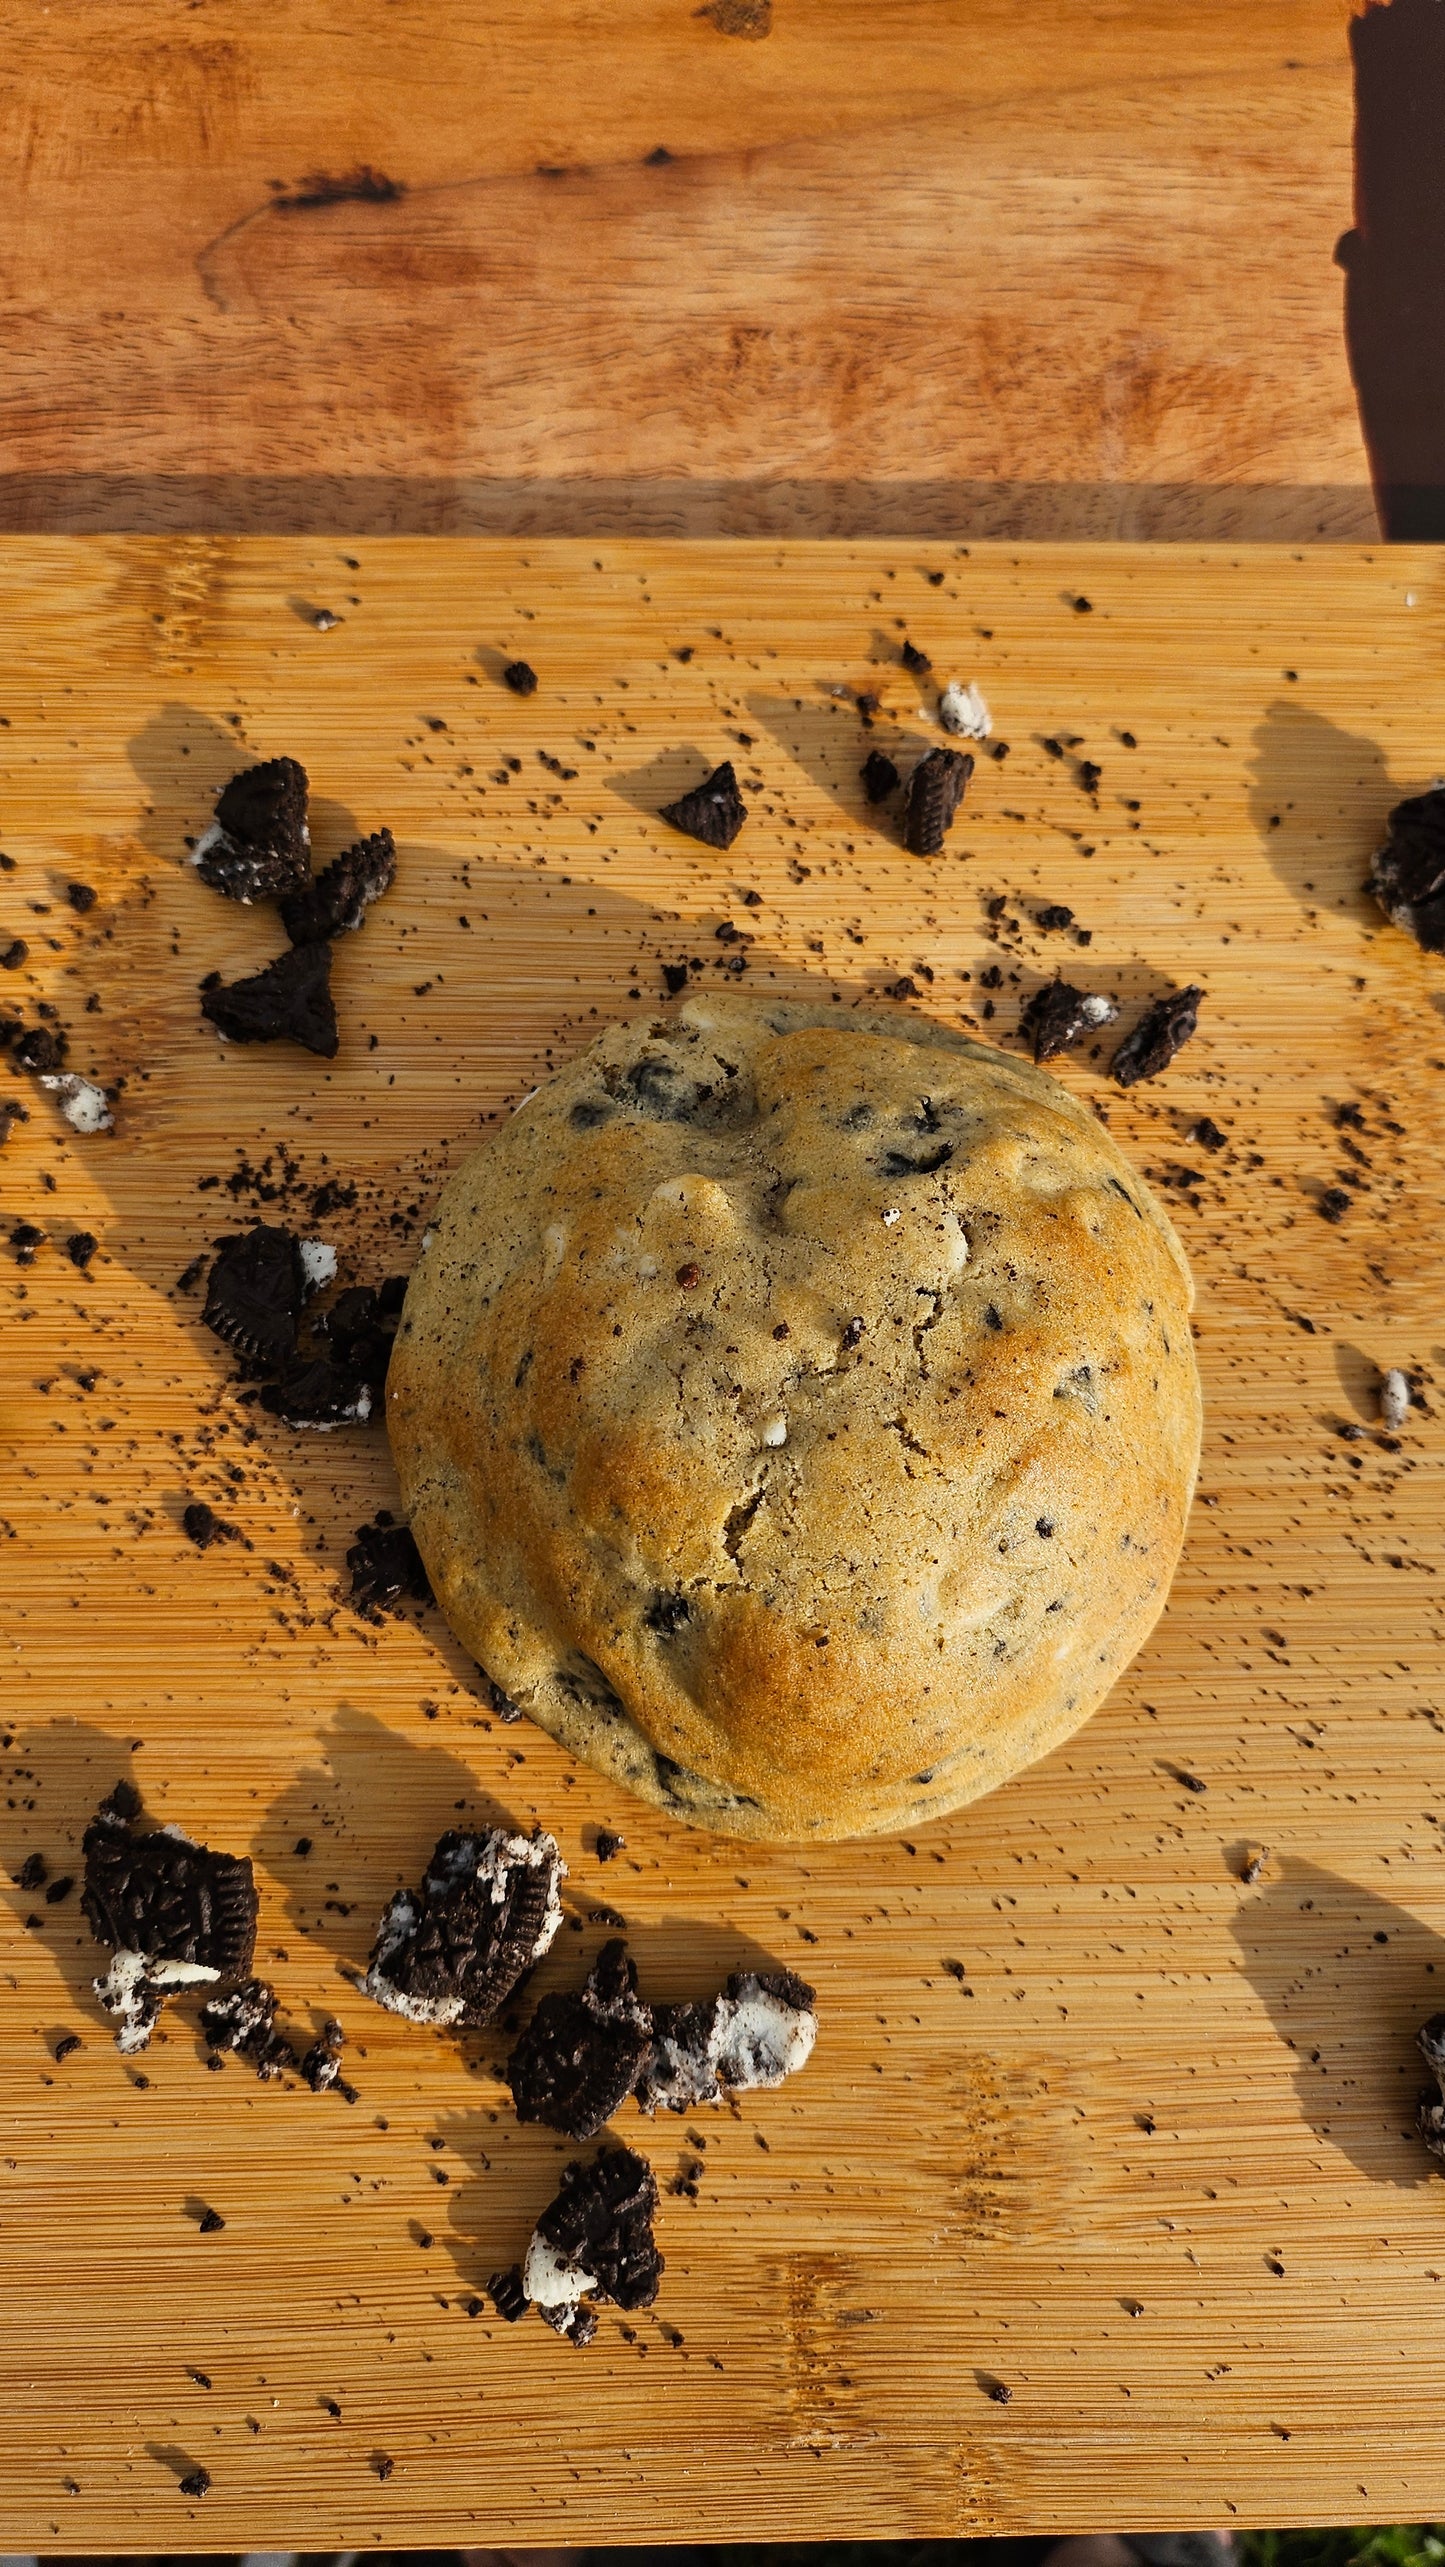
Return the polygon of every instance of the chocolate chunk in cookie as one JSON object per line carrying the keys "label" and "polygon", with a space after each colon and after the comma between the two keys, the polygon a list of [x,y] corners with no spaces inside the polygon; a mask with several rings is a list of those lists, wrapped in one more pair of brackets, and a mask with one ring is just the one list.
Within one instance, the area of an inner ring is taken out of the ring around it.
{"label": "chocolate chunk in cookie", "polygon": [[620,1938],[605,1943],[581,1992],[543,1997],[528,2028],[512,2052],[506,2071],[519,2120],[544,2123],[576,2141],[591,2139],[633,2090],[653,2047],[652,2011],[638,1999],[636,1971]]}
{"label": "chocolate chunk in cookie", "polygon": [[217,801],[215,818],[195,846],[190,859],[204,881],[224,895],[245,904],[300,892],[310,875],[310,840],[307,822],[308,778],[297,761],[283,756],[241,771],[224,787]]}
{"label": "chocolate chunk in cookie", "polygon": [[415,2023],[460,2028],[488,2023],[525,1972],[547,1951],[562,1921],[558,1889],[567,1872],[554,1840],[541,1831],[530,1839],[494,1830],[478,1835],[449,1830],[437,1843],[420,1889],[397,1891],[383,1916],[363,1988],[377,2003]]}
{"label": "chocolate chunk in cookie", "polygon": [[702,783],[662,809],[660,816],[680,831],[721,852],[731,846],[748,816],[739,792],[733,763],[725,760]]}
{"label": "chocolate chunk in cookie", "polygon": [[929,751],[913,769],[909,780],[904,816],[904,844],[910,853],[926,856],[939,853],[961,802],[975,763],[971,754],[941,747]]}
{"label": "chocolate chunk in cookie", "polygon": [[653,2238],[651,2223],[657,2207],[656,2182],[645,2160],[628,2148],[604,2148],[590,2163],[575,2159],[564,2168],[558,2193],[538,2221],[523,2265],[523,2288],[548,2324],[574,2342],[587,2342],[595,2331],[595,2317],[583,2304],[588,2297],[611,2301],[628,2310],[649,2306],[655,2301],[664,2265]]}
{"label": "chocolate chunk in cookie", "polygon": [[1203,988],[1192,985],[1156,1000],[1116,1050],[1110,1066],[1113,1078],[1124,1088],[1159,1074],[1196,1031],[1199,1005],[1205,995]]}
{"label": "chocolate chunk in cookie", "polygon": [[203,1323],[247,1362],[269,1366],[285,1364],[295,1355],[299,1320],[306,1293],[307,1278],[300,1240],[283,1227],[258,1223],[250,1232],[222,1238],[208,1278]]}
{"label": "chocolate chunk in cookie", "polygon": [[291,1041],[321,1057],[334,1058],[339,1048],[339,1029],[329,983],[332,949],[324,943],[295,946],[254,975],[232,984],[202,990],[201,1011],[225,1038],[237,1043]]}
{"label": "chocolate chunk in cookie", "polygon": [[733,1973],[719,1996],[699,2003],[656,2010],[654,2048],[635,2090],[642,2109],[650,2113],[662,2106],[677,2113],[724,2098],[725,2093],[776,2086],[806,2063],[818,2034],[814,1990],[793,1973]]}
{"label": "chocolate chunk in cookie", "polygon": [[121,2021],[117,2046],[128,2052],[145,2047],[164,1997],[185,1984],[246,1977],[253,1957],[258,1909],[251,1861],[203,1848],[170,1828],[138,1834],[139,1796],[130,1785],[119,1785],[97,1812],[84,1834],[85,1882],[81,1904],[95,1939],[113,1949],[112,1969],[94,1985],[102,2004]]}
{"label": "chocolate chunk in cookie", "polygon": [[395,876],[397,853],[391,830],[384,828],[348,848],[302,889],[281,902],[279,915],[293,946],[321,943],[361,928],[368,907],[389,889]]}
{"label": "chocolate chunk in cookie", "polygon": [[1445,951],[1445,787],[1437,786],[1423,794],[1402,800],[1388,815],[1386,842],[1372,859],[1368,888],[1389,919],[1429,951]]}

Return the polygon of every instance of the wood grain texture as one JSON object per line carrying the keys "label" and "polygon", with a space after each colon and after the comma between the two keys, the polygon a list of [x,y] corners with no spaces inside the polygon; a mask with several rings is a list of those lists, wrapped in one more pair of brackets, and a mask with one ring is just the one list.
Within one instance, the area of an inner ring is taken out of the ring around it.
{"label": "wood grain texture", "polygon": [[[259,1956],[302,2026],[335,2008],[347,2026],[357,2105],[206,2071],[184,2008],[132,2076],[95,2007],[77,1898],[0,1897],[0,2408],[7,2420],[0,2530],[8,2549],[586,2540],[1430,2517],[1445,2496],[1437,2359],[1445,2189],[1413,2136],[1416,2027],[1445,1995],[1440,1719],[1442,967],[1382,923],[1359,884],[1384,809],[1442,763],[1445,575],[1436,553],[363,543],[40,541],[0,549],[7,669],[0,709],[0,929],[31,947],[0,995],[58,1007],[78,1066],[121,1081],[113,1136],[77,1141],[38,1091],[0,1158],[0,1208],[45,1232],[32,1265],[4,1263],[1,1862],[10,1881],[33,1849],[63,1878],[98,1795],[130,1771],[156,1814],[256,1860],[265,1898]],[[1166,1619],[1108,1705],[1071,1746],[990,1799],[911,1840],[791,1854],[717,1844],[627,1805],[530,1727],[498,1726],[431,1612],[367,1625],[341,1596],[345,1545],[394,1485],[379,1436],[289,1434],[244,1401],[178,1276],[273,1185],[361,1278],[405,1264],[439,1179],[523,1090],[615,1013],[655,1004],[665,960],[716,968],[723,922],[753,936],[744,987],[861,996],[910,975],[921,1007],[1011,1040],[1021,1000],[1057,965],[1137,1006],[1183,978],[1206,986],[1200,1033],[1163,1080],[1123,1096],[1087,1057],[1061,1066],[1173,1202],[1196,1266],[1208,1422],[1201,1498]],[[473,2307],[548,2199],[566,2145],[513,2122],[488,2037],[458,2048],[371,2011],[348,1985],[385,1899],[462,1809],[555,1828],[571,1866],[571,1914],[543,1984],[575,1982],[616,1906],[656,1994],[698,1993],[760,1950],[817,1981],[824,2032],[794,2085],[679,2128],[624,2119],[662,2179],[663,2298],[582,2353]],[[275,950],[275,925],[207,894],[182,850],[240,756],[284,751],[312,770],[319,853],[385,820],[402,848],[397,888],[337,958],[341,1056],[221,1050],[198,1017],[197,981]],[[903,633],[991,698],[1008,762],[985,760],[942,860],[909,859],[860,796],[863,749],[917,744],[930,698],[897,664]],[[754,813],[725,859],[667,832],[657,805],[731,751]],[[1426,1391],[1394,1450],[1372,1422],[1379,1366],[1408,1366]],[[203,1495],[246,1537],[201,1556],[178,1520]],[[1042,901],[1071,905],[1089,947],[1034,925]],[[542,675],[525,704],[497,676],[520,648]],[[81,1225],[102,1241],[86,1278],[60,1244]],[[1341,1173],[1358,1190],[1338,1227],[1316,1209]],[[685,2154],[704,2161],[696,2202],[666,2189]],[[1236,1877],[1246,1843],[1272,1849],[1254,1888]],[[357,1193],[322,1217],[306,1207],[334,1179]],[[196,2462],[215,2480],[203,2505],[177,2493]],[[604,1870],[596,1826],[628,1839]]]}
{"label": "wood grain texture", "polygon": [[1345,353],[1335,243],[1351,220],[1351,93],[1345,0],[1218,0],[1208,12],[1063,0],[777,0],[765,41],[731,39],[691,0],[463,1],[398,17],[385,0],[259,14],[235,1],[101,0],[28,18],[2,77],[6,255],[0,262],[2,522],[17,528],[664,534],[1370,537],[1376,527]]}

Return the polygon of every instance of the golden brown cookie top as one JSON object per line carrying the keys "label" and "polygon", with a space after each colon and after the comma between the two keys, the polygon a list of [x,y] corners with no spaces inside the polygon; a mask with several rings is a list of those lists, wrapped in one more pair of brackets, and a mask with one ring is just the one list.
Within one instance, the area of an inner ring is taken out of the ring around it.
{"label": "golden brown cookie top", "polygon": [[577,1752],[662,1805],[738,1835],[807,1839],[888,1829],[958,1805],[1041,1753],[1085,1719],[1157,1617],[1177,1557],[1199,1449],[1188,1268],[1169,1222],[1105,1130],[1045,1072],[920,1018],[729,998],[689,1000],[663,1018],[615,1026],[529,1101],[447,1186],[410,1290],[388,1384],[388,1416],[408,1513],[446,1618],[495,1682]]}

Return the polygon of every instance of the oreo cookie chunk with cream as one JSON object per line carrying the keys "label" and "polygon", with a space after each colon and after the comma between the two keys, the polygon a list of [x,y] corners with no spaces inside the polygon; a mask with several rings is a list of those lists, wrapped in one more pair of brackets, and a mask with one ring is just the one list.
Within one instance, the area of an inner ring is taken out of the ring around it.
{"label": "oreo cookie chunk with cream", "polygon": [[522,2288],[548,2325],[575,2344],[589,2343],[596,2331],[596,2314],[585,2304],[589,2298],[605,2300],[629,2311],[653,2304],[665,2265],[653,2239],[651,2226],[658,2200],[655,2180],[645,2160],[626,2147],[603,2149],[590,2163],[574,2160],[564,2168],[558,2192],[537,2223],[523,2266]]}
{"label": "oreo cookie chunk with cream", "polygon": [[818,2034],[814,1990],[793,1973],[733,1973],[713,2000],[657,2010],[653,2049],[636,2087],[638,2104],[650,2115],[660,2106],[679,2113],[720,2100],[732,2093],[776,2086],[807,2063]]}
{"label": "oreo cookie chunk with cream", "polygon": [[121,1782],[101,1806],[84,1834],[85,1881],[81,1904],[95,1939],[113,1950],[110,1970],[93,1984],[101,2005],[118,2019],[117,2046],[128,2055],[146,2047],[163,2000],[184,1986],[246,1979],[254,1953],[258,1906],[251,1861],[198,1846],[176,1827],[137,1832],[142,1802],[132,1786]]}
{"label": "oreo cookie chunk with cream", "polygon": [[204,882],[227,897],[248,905],[258,900],[283,897],[300,892],[310,879],[310,834],[307,820],[308,778],[299,762],[283,756],[241,771],[220,791],[214,819],[193,848],[190,858]]}
{"label": "oreo cookie chunk with cream", "polygon": [[287,1365],[296,1354],[299,1321],[306,1299],[333,1279],[337,1263],[335,1250],[321,1240],[302,1240],[283,1227],[258,1223],[248,1232],[222,1238],[208,1277],[202,1322],[248,1363],[268,1368]]}
{"label": "oreo cookie chunk with cream", "polygon": [[636,1970],[620,1938],[605,1943],[582,1990],[543,1997],[529,2026],[511,2054],[506,2072],[519,2120],[547,2125],[580,2142],[594,2137],[632,2091],[652,2053],[654,2025],[651,2009],[638,1998]]}
{"label": "oreo cookie chunk with cream", "polygon": [[541,1831],[529,1839],[497,1829],[478,1834],[450,1830],[438,1841],[419,1890],[398,1890],[384,1913],[362,1989],[380,2005],[414,2023],[458,2030],[487,2024],[527,1970],[549,1949],[562,1920],[558,1890],[567,1870],[553,1838]]}
{"label": "oreo cookie chunk with cream", "polygon": [[281,920],[293,945],[301,946],[330,941],[340,934],[359,931],[369,906],[389,889],[395,875],[397,852],[392,832],[386,827],[349,847],[302,889],[281,900]]}

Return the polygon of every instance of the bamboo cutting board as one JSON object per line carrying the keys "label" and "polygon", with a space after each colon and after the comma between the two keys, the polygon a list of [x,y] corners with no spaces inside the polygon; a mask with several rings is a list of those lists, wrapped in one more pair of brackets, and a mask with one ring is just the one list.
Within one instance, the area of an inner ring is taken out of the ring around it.
{"label": "bamboo cutting board", "polygon": [[[38,1091],[0,1158],[0,1210],[44,1232],[31,1264],[3,1252],[3,1867],[73,1875],[84,1818],[122,1772],[159,1816],[258,1862],[265,1968],[293,2025],[341,2014],[357,2102],[207,2072],[184,2007],[133,2069],[95,2008],[78,1899],[9,1887],[0,1903],[1,2539],[9,2550],[561,2542],[1428,2517],[1445,2499],[1438,2368],[1445,2188],[1413,2136],[1416,2026],[1445,1998],[1440,1582],[1445,970],[1384,924],[1359,887],[1384,809],[1445,764],[1445,571],[1432,553],[208,541],[31,541],[1,552],[0,929],[30,949],[0,995],[59,1010],[78,1066],[119,1085],[113,1135],[76,1139]],[[742,951],[747,989],[877,996],[1012,1040],[1022,999],[1055,967],[1137,1009],[1185,978],[1207,989],[1199,1036],[1161,1081],[1123,1096],[1086,1055],[1060,1066],[1167,1193],[1196,1265],[1208,1425],[1200,1502],[1168,1615],[1106,1708],[1071,1745],[988,1801],[911,1839],[787,1854],[703,1839],[624,1802],[528,1726],[500,1726],[430,1611],[368,1625],[345,1602],[344,1550],[393,1485],[379,1434],[291,1434],[244,1403],[180,1276],[239,1220],[287,1214],[336,1244],[348,1278],[405,1267],[439,1180],[535,1080],[611,1016],[657,1005],[664,964],[696,958],[703,983]],[[351,1988],[383,1902],[460,1811],[546,1823],[564,1845],[571,1917],[541,1984],[574,1984],[617,1908],[654,1994],[696,1994],[761,1952],[817,1982],[824,2031],[803,2078],[685,2125],[618,2124],[657,2164],[667,2273],[658,2307],[578,2352],[484,2300],[551,2193],[567,2144],[514,2123],[487,2036],[460,2048],[376,2013]],[[213,898],[182,861],[216,786],[242,759],[289,751],[311,770],[319,856],[385,820],[402,849],[396,890],[337,958],[340,1058],[220,1049],[198,1016],[197,983],[277,950],[274,923]],[[989,696],[1008,761],[984,760],[942,860],[909,859],[860,795],[862,754],[926,741],[930,695],[898,665],[903,636]],[[664,829],[657,806],[730,754],[754,816],[722,859]],[[1381,1440],[1372,1394],[1384,1364],[1409,1368],[1424,1393],[1396,1447]],[[201,1496],[243,1536],[201,1555],[178,1519]],[[498,676],[519,653],[541,673],[525,703]],[[62,1244],[83,1227],[102,1243],[86,1275]]]}

